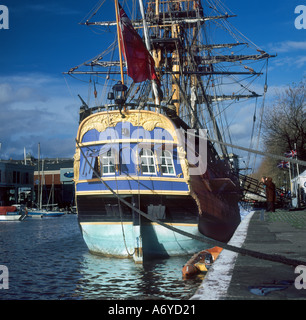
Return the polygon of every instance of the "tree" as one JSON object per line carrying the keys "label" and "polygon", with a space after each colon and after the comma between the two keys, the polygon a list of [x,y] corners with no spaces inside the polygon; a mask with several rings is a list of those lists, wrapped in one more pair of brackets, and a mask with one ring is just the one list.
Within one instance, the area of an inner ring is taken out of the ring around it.
{"label": "tree", "polygon": [[264,134],[264,141],[267,151],[268,152],[282,155],[291,150],[297,150],[298,158],[302,160],[306,160],[306,77],[298,84],[294,84],[281,93],[278,93],[276,100],[272,107],[267,109],[263,120]]}
{"label": "tree", "polygon": [[[266,109],[263,122],[263,137],[265,148],[267,153],[278,154],[282,156],[287,152],[293,150],[297,150],[298,159],[306,161],[306,77],[300,83],[291,85],[282,92],[278,92],[274,104]],[[266,169],[270,169],[272,171],[264,173],[273,177],[277,180],[277,176],[279,176],[279,172],[276,170],[278,162],[270,157],[264,160]],[[300,171],[306,169],[300,167]]]}

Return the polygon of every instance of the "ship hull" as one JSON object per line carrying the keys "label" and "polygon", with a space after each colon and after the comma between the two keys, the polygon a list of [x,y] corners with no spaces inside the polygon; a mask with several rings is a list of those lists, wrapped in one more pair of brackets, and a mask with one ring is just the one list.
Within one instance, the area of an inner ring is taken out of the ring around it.
{"label": "ship hull", "polygon": [[79,224],[81,228],[84,240],[90,252],[96,254],[120,258],[125,258],[132,257],[133,252],[135,247],[135,240],[133,227],[133,223],[131,222],[120,223],[120,222],[107,223],[102,221],[103,222],[84,222]]}
{"label": "ship hull", "polygon": [[[145,225],[141,227],[140,237],[132,222],[127,223],[115,222],[111,223],[101,222],[90,222],[88,223],[80,223],[81,228],[84,240],[90,252],[95,254],[119,258],[132,258],[139,247],[141,240],[142,244],[141,249],[144,258],[164,258],[189,254],[200,251],[209,246],[204,243],[197,241],[176,233],[154,223]],[[172,226],[193,235],[201,236],[197,224],[177,224],[173,223]]]}
{"label": "ship hull", "polygon": [[[205,239],[201,242],[197,240],[192,239],[189,237],[179,234],[155,223],[149,224],[143,227],[143,244],[144,258],[149,257],[165,257],[180,256],[194,253],[208,247],[208,243],[205,243]],[[184,232],[200,237],[202,236],[198,229],[198,224],[187,224],[173,223],[170,225]]]}
{"label": "ship hull", "polygon": [[226,221],[218,220],[211,218],[204,217],[200,216],[199,221],[199,225],[198,225],[200,233],[204,235],[209,238],[226,243],[230,240],[232,236],[240,222],[239,218],[233,221]]}
{"label": "ship hull", "polygon": [[[229,168],[221,161],[212,161],[216,156],[208,145],[205,155],[207,166],[197,174],[193,173],[186,158],[189,149],[199,152],[199,143],[195,147],[188,141],[183,141],[177,130],[180,126],[165,115],[153,112],[132,110],[126,113],[124,120],[119,112],[100,113],[94,114],[85,119],[80,125],[77,138],[78,143],[74,168],[78,221],[85,241],[91,253],[123,258],[132,257],[136,262],[155,257],[167,257],[190,254],[203,250],[211,246],[206,237],[224,242],[228,241],[240,222],[240,216],[238,207],[239,189],[236,179],[227,174]],[[125,156],[129,156],[131,161],[123,162]],[[165,226],[176,228],[177,232]]]}
{"label": "ship hull", "polygon": [[[84,240],[90,252],[101,255],[122,258],[131,258],[135,259],[135,252],[142,255],[146,259],[163,257],[164,258],[189,254],[205,249],[209,245],[205,243],[205,239],[198,229],[198,219],[197,208],[194,200],[189,196],[158,196],[144,195],[140,196],[120,195],[127,202],[132,204],[141,203],[140,210],[153,219],[161,220],[165,224],[185,233],[202,238],[202,242],[176,232],[146,218],[140,215],[135,211],[126,205],[118,203],[118,199],[109,195],[103,197],[96,195],[89,195],[77,196],[78,219]],[[163,202],[163,206],[158,204]]]}

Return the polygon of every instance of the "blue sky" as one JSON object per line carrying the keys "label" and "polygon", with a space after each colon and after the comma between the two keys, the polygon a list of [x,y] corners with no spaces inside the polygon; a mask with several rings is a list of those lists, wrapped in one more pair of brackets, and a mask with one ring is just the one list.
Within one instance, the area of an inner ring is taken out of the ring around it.
{"label": "blue sky", "polygon": [[[1,4],[9,8],[9,30],[0,29],[0,140],[1,146],[0,159],[22,158],[24,148],[37,157],[37,144],[40,142],[42,157],[72,157],[74,152],[80,102],[76,94],[81,94],[86,100],[88,89],[84,84],[64,77],[61,73],[95,56],[103,50],[109,35],[88,28],[79,24],[96,4],[98,0],[55,0],[51,1],[35,0],[2,0]],[[254,1],[227,0],[223,1],[237,17],[231,19],[231,23],[246,36],[265,51],[279,55],[270,61],[268,81],[271,100],[276,90],[280,90],[293,82],[299,82],[306,74],[306,29],[297,30],[293,24],[298,14],[294,13],[295,7],[304,3],[295,0],[277,1],[260,0]],[[242,122],[235,124],[241,138],[245,137],[244,131],[249,130],[248,125]],[[250,116],[248,110],[242,110],[240,116]],[[113,12],[103,11],[107,14],[113,15]],[[238,137],[235,143],[241,143]]]}

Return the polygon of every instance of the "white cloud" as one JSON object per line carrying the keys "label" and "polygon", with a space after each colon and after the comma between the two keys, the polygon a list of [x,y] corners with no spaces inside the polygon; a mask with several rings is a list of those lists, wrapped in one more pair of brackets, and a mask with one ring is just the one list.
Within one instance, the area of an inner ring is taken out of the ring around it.
{"label": "white cloud", "polygon": [[306,50],[306,41],[282,41],[284,42],[273,43],[269,45],[270,49],[268,50],[278,52],[276,53],[290,52],[298,50]]}
{"label": "white cloud", "polygon": [[78,112],[79,104],[69,94],[65,82],[62,78],[54,78],[47,75],[39,74],[23,75],[7,77],[0,77],[0,141],[2,144],[2,148],[0,152],[0,158],[22,158],[24,147],[34,155],[37,155],[37,147],[39,141],[45,157],[69,157],[73,156],[75,144],[74,140],[78,125]]}
{"label": "white cloud", "polygon": [[301,69],[305,67],[306,61],[306,57],[305,53],[306,49],[306,41],[281,41],[283,42],[271,43],[267,46],[269,48],[269,52],[278,54],[276,58],[271,60],[272,68],[270,64],[270,71],[280,67],[288,67],[292,70],[293,69]]}
{"label": "white cloud", "polygon": [[288,66],[291,70],[296,69],[301,69],[305,66],[306,62],[306,56],[302,55],[299,55],[295,56],[279,56],[274,62],[273,60],[273,65],[278,68],[281,67],[287,68]]}

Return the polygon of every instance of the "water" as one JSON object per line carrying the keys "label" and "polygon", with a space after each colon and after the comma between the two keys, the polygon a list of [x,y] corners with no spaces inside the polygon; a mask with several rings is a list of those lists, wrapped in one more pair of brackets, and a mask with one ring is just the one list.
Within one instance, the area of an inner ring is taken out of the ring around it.
{"label": "water", "polygon": [[0,300],[56,300],[60,299],[64,300],[71,299],[75,300],[92,299],[124,300],[131,299],[139,300],[172,299],[187,300],[194,294],[203,279],[203,275],[187,280],[182,280],[182,267],[191,256],[173,258],[161,260],[156,260],[143,266],[137,265],[130,259],[116,259],[97,256],[90,254],[82,238],[77,222],[77,215],[67,215],[60,217],[36,219],[27,219],[21,222],[0,222],[0,265],[5,265],[9,271],[9,289],[0,289]]}

